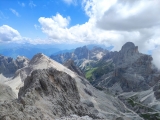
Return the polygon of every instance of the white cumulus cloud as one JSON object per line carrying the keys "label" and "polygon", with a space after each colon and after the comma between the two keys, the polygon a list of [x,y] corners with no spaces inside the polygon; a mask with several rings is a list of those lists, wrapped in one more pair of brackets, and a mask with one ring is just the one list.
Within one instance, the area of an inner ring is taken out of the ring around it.
{"label": "white cumulus cloud", "polygon": [[2,25],[4,26],[0,26],[0,41],[3,42],[17,41],[21,40],[22,38],[19,32],[11,27],[7,25]]}
{"label": "white cumulus cloud", "polygon": [[160,15],[159,17],[160,11],[160,1],[155,0],[151,1],[153,0],[118,0],[118,1],[107,10],[106,10],[100,18],[101,19],[97,19],[97,23],[98,27],[99,27],[106,30],[115,30],[132,31],[137,30],[145,28],[150,28],[154,26],[156,26],[160,24]]}

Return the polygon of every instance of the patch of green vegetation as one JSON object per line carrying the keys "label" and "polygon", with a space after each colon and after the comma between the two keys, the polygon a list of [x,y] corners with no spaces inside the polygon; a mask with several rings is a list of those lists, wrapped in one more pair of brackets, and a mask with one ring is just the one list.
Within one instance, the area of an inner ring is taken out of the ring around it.
{"label": "patch of green vegetation", "polygon": [[144,118],[146,120],[160,120],[160,114],[158,113],[152,113],[154,114],[150,113],[147,113],[139,115]]}
{"label": "patch of green vegetation", "polygon": [[95,88],[101,91],[104,89],[98,86],[95,86]]}
{"label": "patch of green vegetation", "polygon": [[138,106],[139,109],[142,109],[149,112],[155,112],[155,110],[146,106],[145,106],[140,103],[136,102],[136,95],[135,97],[131,97],[127,99],[127,101],[132,107],[137,106]]}
{"label": "patch of green vegetation", "polygon": [[136,104],[130,97],[127,101],[133,108]]}
{"label": "patch of green vegetation", "polygon": [[107,62],[102,60],[100,61],[99,61],[93,64],[91,64],[87,66],[86,67],[84,71],[85,72],[85,76],[91,83],[93,79],[97,79],[104,75],[105,74],[106,74],[114,70],[114,67],[112,61]]}
{"label": "patch of green vegetation", "polygon": [[136,95],[129,98],[133,100],[136,101],[138,98],[138,96]]}
{"label": "patch of green vegetation", "polygon": [[105,74],[109,73],[109,72],[113,71],[113,67],[114,68],[112,64],[107,65],[109,64],[104,64],[104,65],[97,68],[94,72],[95,77],[98,78]]}
{"label": "patch of green vegetation", "polygon": [[85,77],[90,81],[92,81],[92,77],[93,73],[97,68],[92,68],[90,69],[86,72]]}

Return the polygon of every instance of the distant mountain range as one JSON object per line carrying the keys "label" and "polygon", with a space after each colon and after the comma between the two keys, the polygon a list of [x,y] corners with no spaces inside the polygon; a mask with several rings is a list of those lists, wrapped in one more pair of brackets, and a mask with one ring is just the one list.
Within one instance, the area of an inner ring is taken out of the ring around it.
{"label": "distant mountain range", "polygon": [[[63,45],[59,44],[61,45],[58,44],[52,45],[47,44],[49,45],[40,45],[24,44],[1,44],[0,47],[0,54],[6,56],[10,57],[15,58],[18,56],[24,56],[30,59],[36,54],[38,53],[42,53],[48,56],[54,55],[58,54],[63,53],[74,51],[75,47],[76,46],[61,44]],[[87,48],[91,49],[92,47],[93,49],[94,43],[93,45],[91,44],[92,45],[87,45]],[[97,46],[102,46],[103,48],[107,48],[103,45],[99,45]],[[108,49],[110,49],[109,47]]]}
{"label": "distant mountain range", "polygon": [[87,46],[82,46],[84,47],[79,47],[74,50],[70,52],[67,52],[58,54],[54,54],[49,57],[51,58],[62,64],[66,62],[67,60],[72,59],[75,63],[78,66],[82,69],[87,69],[87,68],[89,65],[94,63],[99,60],[108,52],[109,52],[109,51],[100,47],[95,46],[89,49]]}
{"label": "distant mountain range", "polygon": [[17,46],[19,47],[15,47],[11,48],[9,47],[2,49],[0,49],[0,54],[2,54],[2,55],[10,57],[15,58],[18,56],[24,56],[30,59],[36,54],[39,53],[43,53],[49,56],[52,54],[57,52],[61,50],[57,48],[44,48],[46,47],[42,48],[38,48],[33,46]]}

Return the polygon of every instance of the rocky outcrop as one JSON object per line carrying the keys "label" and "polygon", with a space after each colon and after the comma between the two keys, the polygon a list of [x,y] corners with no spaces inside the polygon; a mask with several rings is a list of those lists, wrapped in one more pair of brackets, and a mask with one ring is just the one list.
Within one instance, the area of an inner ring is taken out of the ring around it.
{"label": "rocky outcrop", "polygon": [[84,74],[79,67],[75,65],[73,60],[69,59],[71,60],[68,60],[65,64],[64,62],[64,66],[65,66],[69,69],[81,76],[84,77],[86,76]]}
{"label": "rocky outcrop", "polygon": [[8,77],[13,76],[15,72],[19,69],[24,67],[28,65],[29,61],[28,59],[24,57],[18,56],[17,59],[14,60],[13,58],[9,57],[7,57],[0,55],[0,75],[1,73],[5,76]]}
{"label": "rocky outcrop", "polygon": [[[92,118],[96,118],[96,115],[91,108],[89,111],[88,107],[80,102],[80,98],[77,86],[75,80],[65,73],[61,72],[58,71],[52,68],[48,70],[37,70],[32,73],[31,77],[28,77],[24,82],[24,87],[21,88],[18,95],[19,97],[19,99],[24,105],[29,104],[31,103],[30,97],[34,99],[32,101],[34,105],[34,103],[33,101],[36,101],[35,105],[36,104],[41,106],[38,107],[44,110],[42,111],[46,111],[51,114],[52,112],[52,116],[57,117],[65,116],[69,116],[71,114],[76,114],[80,116],[88,115],[94,117]],[[47,104],[45,103],[43,104],[42,100],[47,100],[48,103]],[[28,97],[25,98],[25,97],[27,93]]]}

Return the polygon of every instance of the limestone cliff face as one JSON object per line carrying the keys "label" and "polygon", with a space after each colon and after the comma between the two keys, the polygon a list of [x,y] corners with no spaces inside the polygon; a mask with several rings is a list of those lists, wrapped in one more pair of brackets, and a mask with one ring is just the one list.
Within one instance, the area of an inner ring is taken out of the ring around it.
{"label": "limestone cliff face", "polygon": [[139,53],[138,48],[137,46],[130,42],[126,42],[128,43],[124,44],[119,52],[111,52],[106,54],[102,59],[102,61],[106,61],[108,60],[112,61],[112,64],[114,64],[114,70],[111,72],[105,74],[101,77],[95,80],[93,83],[94,86],[98,86],[104,88],[106,88],[110,90],[114,93],[136,91],[140,91],[149,89],[151,87],[157,83],[160,78],[160,73],[153,67],[152,62],[152,58],[150,55],[146,55],[141,53]]}

